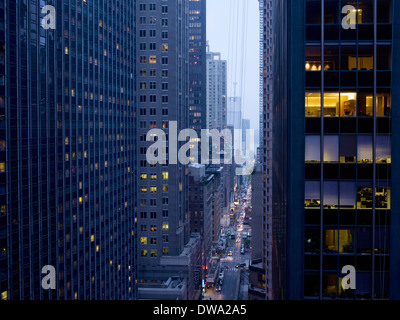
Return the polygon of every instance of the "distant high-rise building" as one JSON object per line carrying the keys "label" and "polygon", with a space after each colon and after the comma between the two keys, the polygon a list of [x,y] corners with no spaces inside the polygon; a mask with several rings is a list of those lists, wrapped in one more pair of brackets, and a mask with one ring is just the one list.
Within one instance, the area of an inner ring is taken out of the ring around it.
{"label": "distant high-rise building", "polygon": [[227,125],[233,127],[233,129],[238,129],[236,130],[242,129],[242,98],[240,97],[229,97],[228,99],[227,114]]}
{"label": "distant high-rise building", "polygon": [[[273,183],[273,294],[276,299],[400,299],[400,238],[399,234],[400,222],[399,176],[400,158],[400,132],[399,113],[395,107],[400,103],[400,31],[398,22],[400,18],[400,2],[389,0],[357,1],[285,0],[274,2],[274,56]],[[348,272],[344,267],[351,271],[355,278],[350,289],[343,288],[342,280]],[[348,18],[342,12],[344,5]]]}
{"label": "distant high-rise building", "polygon": [[207,129],[216,129],[220,131],[226,128],[227,124],[227,62],[221,59],[221,53],[210,52],[210,46],[207,44],[207,121]]}
{"label": "distant high-rise building", "polygon": [[[138,260],[138,284],[148,283],[157,284],[165,282],[172,275],[179,276],[176,266],[167,266],[174,261],[179,264],[179,258],[189,240],[190,230],[188,206],[188,168],[177,161],[169,161],[177,155],[177,150],[167,147],[161,150],[167,157],[165,164],[153,164],[148,161],[147,152],[151,152],[150,147],[154,142],[146,141],[146,137],[162,139],[158,134],[152,134],[149,130],[158,129],[168,136],[168,142],[176,143],[179,150],[183,143],[177,141],[176,132],[188,128],[189,104],[189,19],[187,13],[189,9],[189,1],[174,0],[170,1],[157,0],[152,2],[145,0],[137,0],[136,4],[137,12],[137,73],[138,92],[137,107],[138,113],[137,122],[138,132],[137,141],[138,155],[137,159],[138,169],[138,235],[139,239]],[[139,286],[139,299],[141,294]]]}
{"label": "distant high-rise building", "polygon": [[[45,30],[41,25],[43,1],[30,0],[22,1],[1,0],[0,17],[0,194],[0,292],[2,300],[37,299],[135,299],[136,254],[135,195],[135,157],[135,8],[134,1],[127,0],[105,1],[48,1],[54,5],[56,28]],[[42,279],[48,271],[55,272],[55,290],[46,290],[42,286]]]}

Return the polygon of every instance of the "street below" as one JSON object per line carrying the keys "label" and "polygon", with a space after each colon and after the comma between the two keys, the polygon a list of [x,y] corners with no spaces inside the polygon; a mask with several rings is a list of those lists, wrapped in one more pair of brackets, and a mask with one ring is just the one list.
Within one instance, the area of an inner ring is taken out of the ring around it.
{"label": "street below", "polygon": [[251,220],[245,225],[245,208],[251,206],[251,186],[247,185],[239,194],[235,202],[236,203],[234,213],[234,220],[231,214],[227,214],[221,219],[222,233],[222,238],[226,239],[226,249],[220,256],[220,272],[223,272],[222,286],[217,285],[205,289],[204,300],[246,300],[249,277],[248,269],[251,258]]}

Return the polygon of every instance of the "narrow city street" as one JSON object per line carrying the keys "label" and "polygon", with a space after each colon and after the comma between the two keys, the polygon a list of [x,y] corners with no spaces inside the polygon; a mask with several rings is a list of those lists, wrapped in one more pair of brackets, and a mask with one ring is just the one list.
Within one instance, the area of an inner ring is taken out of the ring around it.
{"label": "narrow city street", "polygon": [[221,221],[223,233],[227,239],[227,244],[225,252],[221,257],[220,262],[220,271],[224,273],[222,281],[221,291],[218,290],[218,285],[207,289],[203,299],[208,300],[211,298],[213,300],[247,300],[248,268],[251,257],[251,224],[244,225],[245,215],[245,208],[251,205],[251,186],[249,186],[239,193],[236,203],[235,210],[235,220],[231,219],[230,214],[226,214]]}

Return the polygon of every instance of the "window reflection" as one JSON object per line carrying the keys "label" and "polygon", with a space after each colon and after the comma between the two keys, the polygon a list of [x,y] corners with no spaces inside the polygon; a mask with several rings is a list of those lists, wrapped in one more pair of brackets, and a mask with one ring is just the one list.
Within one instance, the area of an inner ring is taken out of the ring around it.
{"label": "window reflection", "polygon": [[320,182],[318,181],[306,181],[305,184],[305,207],[308,208],[312,208],[319,209],[321,204],[320,197]]}
{"label": "window reflection", "polygon": [[338,136],[325,136],[324,139],[324,162],[328,163],[332,163],[339,162],[339,140]]}
{"label": "window reflection", "polygon": [[320,142],[320,136],[306,136],[305,139],[305,162],[308,163],[318,163],[321,161],[321,157],[320,148],[321,147]]}
{"label": "window reflection", "polygon": [[356,205],[356,197],[357,199],[356,193],[355,182],[340,182],[340,208],[343,209],[355,209]]}
{"label": "window reflection", "polygon": [[323,200],[324,208],[327,209],[338,209],[338,182],[336,181],[325,181],[324,184],[324,195]]}
{"label": "window reflection", "polygon": [[354,135],[341,135],[340,138],[340,162],[343,163],[355,163],[356,161],[357,151],[356,136]]}
{"label": "window reflection", "polygon": [[376,162],[379,163],[391,163],[391,137],[389,136],[377,136],[376,139]]}
{"label": "window reflection", "polygon": [[358,136],[358,148],[357,155],[359,164],[360,163],[372,163],[373,155],[373,141],[372,136]]}

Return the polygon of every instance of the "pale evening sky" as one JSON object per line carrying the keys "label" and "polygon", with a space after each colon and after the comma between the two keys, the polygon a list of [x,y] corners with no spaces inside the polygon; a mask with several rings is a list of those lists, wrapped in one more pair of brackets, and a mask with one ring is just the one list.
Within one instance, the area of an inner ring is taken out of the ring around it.
{"label": "pale evening sky", "polygon": [[258,0],[207,0],[207,38],[210,42],[210,50],[213,52],[221,52],[223,60],[228,60],[228,97],[234,96],[234,87],[233,83],[237,81],[236,92],[236,96],[242,96],[243,100],[243,118],[251,119],[251,128],[255,129],[259,129],[259,29],[259,5]]}

